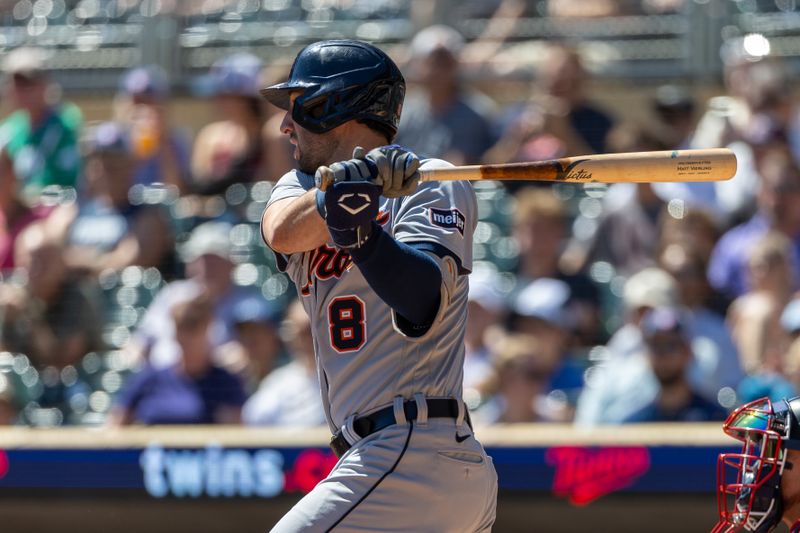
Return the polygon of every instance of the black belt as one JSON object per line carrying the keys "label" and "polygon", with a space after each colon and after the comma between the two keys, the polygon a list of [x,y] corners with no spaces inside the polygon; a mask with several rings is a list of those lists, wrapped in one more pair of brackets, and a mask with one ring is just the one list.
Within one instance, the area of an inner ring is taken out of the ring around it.
{"label": "black belt", "polygon": [[[353,428],[355,433],[362,438],[372,434],[396,423],[393,406],[389,406],[366,416],[356,418],[353,422]],[[457,400],[451,399],[427,399],[428,418],[458,418],[459,408]],[[331,439],[330,447],[339,458],[350,449],[351,445],[344,436],[340,429]],[[418,414],[416,400],[406,400],[403,405],[405,417],[409,421],[416,420]],[[465,421],[471,426],[468,414],[465,409]]]}

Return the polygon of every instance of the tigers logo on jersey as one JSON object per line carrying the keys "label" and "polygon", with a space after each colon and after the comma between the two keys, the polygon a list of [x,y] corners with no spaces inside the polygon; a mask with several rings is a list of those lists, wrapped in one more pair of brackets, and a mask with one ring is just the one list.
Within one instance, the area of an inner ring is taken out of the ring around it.
{"label": "tigers logo on jersey", "polygon": [[[318,248],[309,252],[308,268],[306,275],[307,282],[300,289],[302,295],[307,297],[310,293],[310,289],[316,279],[321,280],[325,280],[333,278],[340,278],[344,273],[353,264],[349,252],[324,244]],[[389,220],[389,213],[381,211],[375,219],[383,227]]]}

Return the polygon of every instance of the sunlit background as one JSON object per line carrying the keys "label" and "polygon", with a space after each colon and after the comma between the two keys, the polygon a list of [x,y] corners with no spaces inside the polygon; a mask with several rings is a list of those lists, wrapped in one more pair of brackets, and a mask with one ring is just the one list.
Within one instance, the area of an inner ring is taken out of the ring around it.
{"label": "sunlit background", "polygon": [[[592,153],[730,147],[740,160],[736,178],[720,185],[590,185],[481,182],[475,185],[480,219],[475,230],[463,397],[501,475],[498,531],[639,531],[645,519],[654,531],[705,531],[715,522],[714,475],[716,453],[736,445],[719,431],[722,419],[734,406],[761,396],[788,397],[800,392],[800,302],[794,296],[800,282],[800,108],[796,87],[800,65],[800,8],[795,0],[20,0],[0,0],[0,185],[0,518],[9,512],[11,531],[76,530],[143,529],[158,531],[264,530],[331,467],[306,321],[296,306],[296,290],[262,242],[258,225],[275,181],[293,166],[290,147],[278,128],[283,113],[258,97],[258,88],[284,80],[299,49],[320,39],[353,38],[375,43],[397,61],[410,85],[398,141],[421,154],[466,164],[526,161]],[[202,368],[219,368],[236,387],[214,396],[218,410],[167,417],[157,408],[142,409],[143,372],[171,367],[192,352]],[[657,359],[661,334],[685,343],[687,352],[675,369]],[[203,474],[214,460],[229,474],[228,485],[213,485]],[[664,307],[676,312],[672,329],[651,316]],[[661,405],[667,390],[684,402],[672,411]],[[142,511],[137,522],[124,509],[129,496]],[[36,500],[53,505],[57,513],[40,513]],[[674,526],[675,511],[685,515],[688,526]],[[175,429],[169,423],[221,425]]]}

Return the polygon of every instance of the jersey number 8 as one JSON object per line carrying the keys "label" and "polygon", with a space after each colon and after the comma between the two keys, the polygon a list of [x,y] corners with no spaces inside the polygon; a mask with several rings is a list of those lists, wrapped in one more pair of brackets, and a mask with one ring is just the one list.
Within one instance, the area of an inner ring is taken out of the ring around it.
{"label": "jersey number 8", "polygon": [[338,352],[350,352],[357,351],[366,343],[365,310],[365,303],[355,295],[334,298],[328,306],[329,329],[331,346]]}

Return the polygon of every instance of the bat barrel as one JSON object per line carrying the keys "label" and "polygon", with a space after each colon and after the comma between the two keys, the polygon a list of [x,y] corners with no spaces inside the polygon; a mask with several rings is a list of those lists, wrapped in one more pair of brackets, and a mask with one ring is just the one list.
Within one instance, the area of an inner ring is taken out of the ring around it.
{"label": "bat barrel", "polygon": [[526,163],[514,163],[494,165],[479,165],[434,169],[423,172],[422,180],[522,180],[588,183],[648,182],[717,181],[730,179],[736,172],[736,158],[732,151],[725,149],[683,150],[590,155]]}

